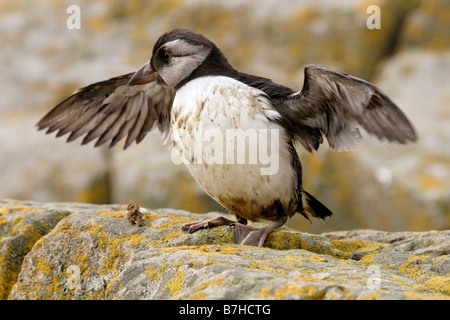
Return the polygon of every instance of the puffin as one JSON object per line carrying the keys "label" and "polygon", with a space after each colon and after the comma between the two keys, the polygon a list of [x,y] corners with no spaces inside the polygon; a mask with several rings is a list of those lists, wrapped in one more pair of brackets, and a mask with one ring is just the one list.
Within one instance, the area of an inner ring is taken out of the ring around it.
{"label": "puffin", "polygon": [[[189,232],[221,226],[231,226],[235,244],[262,247],[268,235],[297,213],[309,220],[313,218],[324,219],[332,215],[332,211],[304,189],[302,183],[302,166],[296,149],[300,146],[311,152],[318,149],[325,137],[331,148],[342,151],[353,149],[361,143],[363,130],[381,140],[404,144],[418,141],[418,137],[412,124],[402,110],[380,89],[369,82],[349,74],[317,64],[306,64],[302,89],[298,91],[267,78],[238,71],[230,63],[218,46],[202,34],[188,28],[177,28],[162,34],[153,46],[151,58],[137,71],[91,84],[76,91],[49,111],[37,124],[38,130],[47,129],[47,134],[57,131],[56,138],[68,134],[67,143],[82,137],[82,145],[95,140],[95,147],[108,143],[110,148],[125,139],[123,146],[126,150],[133,142],[140,143],[150,131],[157,128],[166,140],[170,140],[172,161],[184,164],[192,176],[206,193],[236,217],[235,221],[222,216],[184,224],[182,230]],[[268,222],[259,228],[247,224],[249,220]]]}

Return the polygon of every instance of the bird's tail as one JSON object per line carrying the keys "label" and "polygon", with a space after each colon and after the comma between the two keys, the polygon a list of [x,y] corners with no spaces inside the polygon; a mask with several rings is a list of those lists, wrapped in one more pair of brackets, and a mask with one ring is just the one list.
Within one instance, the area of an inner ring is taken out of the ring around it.
{"label": "bird's tail", "polygon": [[332,215],[332,213],[329,209],[313,196],[304,190],[302,190],[302,208],[298,207],[298,212],[303,215],[306,219],[310,220],[309,217],[310,216],[317,218],[324,219],[327,217]]}

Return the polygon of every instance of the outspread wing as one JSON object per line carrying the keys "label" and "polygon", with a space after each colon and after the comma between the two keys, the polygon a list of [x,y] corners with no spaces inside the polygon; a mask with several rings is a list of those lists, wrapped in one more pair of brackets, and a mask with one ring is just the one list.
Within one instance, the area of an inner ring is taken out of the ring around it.
{"label": "outspread wing", "polygon": [[402,111],[379,89],[370,83],[359,78],[318,65],[308,65],[305,69],[305,78],[302,90],[289,96],[287,101],[275,101],[274,105],[283,116],[290,131],[294,132],[294,138],[300,142],[308,150],[317,149],[323,141],[323,135],[325,135],[331,147],[338,150],[347,150],[356,147],[362,140],[360,128],[364,128],[367,132],[380,138],[403,144],[416,141],[417,136],[413,127]]}
{"label": "outspread wing", "polygon": [[128,82],[134,73],[131,73],[95,83],[80,89],[56,106],[36,124],[39,130],[48,128],[46,134],[58,130],[57,137],[70,133],[67,140],[69,142],[85,135],[81,144],[86,144],[96,139],[95,148],[109,141],[109,147],[113,146],[119,141],[126,137],[124,149],[128,148],[134,140],[138,144],[156,125],[164,137],[169,136],[170,112],[175,93],[174,89],[158,85],[154,82],[143,85],[129,86]]}

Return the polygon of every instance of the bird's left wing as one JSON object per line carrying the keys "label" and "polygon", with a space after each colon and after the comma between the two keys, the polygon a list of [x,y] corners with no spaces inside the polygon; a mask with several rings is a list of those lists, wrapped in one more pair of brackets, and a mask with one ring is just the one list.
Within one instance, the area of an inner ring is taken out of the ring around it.
{"label": "bird's left wing", "polygon": [[124,149],[130,146],[133,141],[140,142],[153,128],[157,126],[162,135],[168,137],[169,131],[171,106],[175,95],[175,89],[161,86],[153,82],[143,85],[127,85],[134,73],[130,73],[104,81],[98,82],[77,90],[74,94],[63,101],[46,114],[37,124],[39,130],[47,128],[47,134],[58,130],[57,137],[70,133],[67,140],[69,142],[74,140],[81,136],[85,135],[82,145],[96,139],[95,147],[109,142],[109,147],[113,146],[119,141],[126,137]]}
{"label": "bird's left wing", "polygon": [[417,140],[417,136],[413,127],[403,112],[378,88],[366,81],[348,74],[330,69],[321,65],[308,65],[305,69],[305,78],[302,90],[289,96],[283,100],[275,100],[274,107],[282,114],[285,124],[294,135],[294,139],[298,140],[308,150],[317,149],[323,140],[322,135],[325,135],[331,147],[338,150],[347,150],[355,147],[363,140],[359,128],[363,128],[369,133],[376,136],[380,139],[401,143],[413,142]]}

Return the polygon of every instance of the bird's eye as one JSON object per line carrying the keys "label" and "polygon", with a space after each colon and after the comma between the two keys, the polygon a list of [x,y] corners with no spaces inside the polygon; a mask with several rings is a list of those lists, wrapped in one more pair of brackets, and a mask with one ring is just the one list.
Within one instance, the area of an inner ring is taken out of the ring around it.
{"label": "bird's eye", "polygon": [[167,63],[169,61],[170,57],[169,53],[166,50],[162,49],[159,52],[159,56],[163,61]]}

